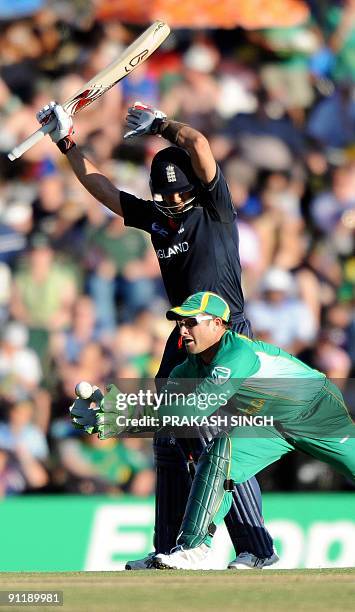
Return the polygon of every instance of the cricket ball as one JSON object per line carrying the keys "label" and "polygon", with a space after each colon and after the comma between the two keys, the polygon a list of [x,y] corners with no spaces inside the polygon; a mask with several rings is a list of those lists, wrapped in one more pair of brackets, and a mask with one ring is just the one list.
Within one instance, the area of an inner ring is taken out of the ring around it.
{"label": "cricket ball", "polygon": [[94,391],[95,390],[91,384],[85,381],[82,381],[77,384],[75,388],[75,392],[78,398],[83,399],[89,399],[92,395]]}

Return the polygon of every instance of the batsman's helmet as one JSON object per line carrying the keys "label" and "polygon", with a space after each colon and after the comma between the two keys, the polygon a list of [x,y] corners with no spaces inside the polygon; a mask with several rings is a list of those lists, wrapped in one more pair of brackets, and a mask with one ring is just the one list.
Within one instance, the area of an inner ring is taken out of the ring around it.
{"label": "batsman's helmet", "polygon": [[[196,196],[196,191],[198,184],[198,179],[192,167],[190,155],[183,149],[173,146],[159,151],[152,160],[150,176],[150,186],[154,202],[159,211],[168,216],[174,218],[179,217],[193,206],[193,202]],[[183,209],[178,205],[170,205],[164,202],[164,195],[168,195],[176,193],[183,193],[192,191],[191,197],[185,203]]]}

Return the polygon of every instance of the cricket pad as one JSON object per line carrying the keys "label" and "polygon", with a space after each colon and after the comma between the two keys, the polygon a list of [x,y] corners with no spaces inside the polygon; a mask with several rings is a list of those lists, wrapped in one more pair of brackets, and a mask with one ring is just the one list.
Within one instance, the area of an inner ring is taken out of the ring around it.
{"label": "cricket pad", "polygon": [[215,528],[213,520],[222,502],[229,476],[231,457],[231,442],[227,435],[223,435],[213,440],[203,451],[199,459],[192,485],[177,543],[187,548],[193,548],[202,544],[208,534],[213,535]]}

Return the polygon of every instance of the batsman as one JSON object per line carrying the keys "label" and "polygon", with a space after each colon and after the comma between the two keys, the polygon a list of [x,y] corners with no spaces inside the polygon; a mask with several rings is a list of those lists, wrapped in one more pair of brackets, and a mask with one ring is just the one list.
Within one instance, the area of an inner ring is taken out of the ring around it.
{"label": "batsman", "polygon": [[[264,468],[291,451],[298,450],[329,464],[348,478],[355,481],[355,428],[340,391],[323,373],[313,369],[276,346],[242,336],[230,329],[230,309],[222,297],[210,292],[200,292],[191,296],[180,305],[167,312],[168,319],[175,320],[188,354],[188,358],[171,372],[172,400],[164,406],[140,409],[128,405],[123,425],[117,405],[118,389],[112,385],[100,404],[94,429],[102,439],[122,434],[131,425],[133,416],[157,414],[160,422],[171,422],[172,417],[202,421],[219,416],[223,426],[200,455],[176,546],[169,554],[157,554],[153,565],[159,569],[194,569],[197,563],[208,555],[212,533],[230,511],[233,501],[234,486],[245,482]],[[234,422],[237,415],[252,415],[265,420],[246,427]],[[201,395],[205,400],[202,411],[199,401]],[[185,401],[187,388],[189,401]]]}
{"label": "batsman", "polygon": [[[208,141],[200,132],[187,125],[168,119],[163,112],[138,102],[129,108],[127,119],[128,131],[125,138],[153,135],[161,136],[173,145],[158,152],[151,163],[150,180],[152,200],[143,200],[116,188],[81,152],[74,142],[72,119],[59,104],[52,102],[38,113],[37,118],[43,125],[54,117],[57,123],[50,136],[68,160],[79,181],[94,197],[123,218],[126,225],[148,232],[157,255],[165,288],[171,305],[181,303],[195,291],[210,291],[218,293],[230,304],[231,311],[230,324],[235,331],[251,336],[250,324],[244,314],[244,300],[241,285],[241,273],[236,215],[226,181],[212,154]],[[196,462],[209,439],[208,434],[189,440],[178,440],[174,437],[157,437],[154,442],[154,449],[157,479],[154,553],[143,559],[126,563],[126,569],[148,569],[155,553],[168,553],[176,542],[192,482],[188,466],[191,458]],[[272,539],[265,527],[262,515],[260,488],[256,479],[252,478],[233,487],[231,508],[224,518],[237,555],[229,567],[237,569],[260,568],[274,563],[279,559],[274,551]],[[181,341],[178,328],[175,328],[167,341],[156,382],[158,391],[173,368],[186,359],[186,348]]]}

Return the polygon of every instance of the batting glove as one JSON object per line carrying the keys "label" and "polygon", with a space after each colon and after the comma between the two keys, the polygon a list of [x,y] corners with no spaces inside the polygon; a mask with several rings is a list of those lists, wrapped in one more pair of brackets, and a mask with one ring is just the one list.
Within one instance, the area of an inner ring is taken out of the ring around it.
{"label": "batting glove", "polygon": [[[90,398],[86,399],[77,398],[69,409],[72,422],[75,428],[82,430],[89,434],[97,433],[97,429],[96,416],[99,409],[99,405],[103,397],[103,395],[99,389],[96,389]],[[90,406],[96,404],[92,407]]]}
{"label": "batting glove", "polygon": [[133,106],[128,108],[128,113],[126,120],[127,125],[130,130],[124,135],[124,139],[145,134],[149,134],[154,135],[158,133],[162,124],[168,117],[161,111],[150,106],[137,101]]}
{"label": "batting glove", "polygon": [[57,144],[57,145],[64,154],[75,145],[72,139],[74,132],[73,122],[71,116],[66,112],[62,106],[54,101],[52,101],[37,113],[36,118],[43,127],[54,119],[56,120],[56,125],[52,131],[49,134],[53,142]]}

